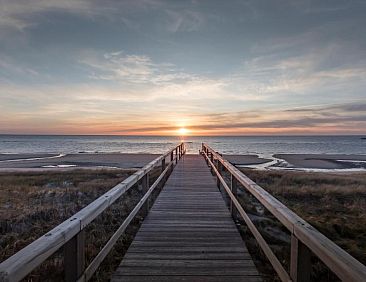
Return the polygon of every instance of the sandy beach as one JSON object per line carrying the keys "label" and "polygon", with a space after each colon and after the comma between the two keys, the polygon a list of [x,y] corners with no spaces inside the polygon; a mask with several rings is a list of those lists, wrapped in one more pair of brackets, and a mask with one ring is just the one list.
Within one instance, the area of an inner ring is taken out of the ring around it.
{"label": "sandy beach", "polygon": [[[139,169],[159,156],[159,154],[137,154],[115,153],[80,153],[78,154],[68,154],[64,155],[52,154],[0,154],[0,171],[36,171],[61,170],[106,168],[131,169]],[[228,160],[235,165],[242,166],[250,166],[255,168],[259,165],[271,168],[326,169],[330,170],[335,169],[366,169],[366,155],[325,154],[277,154],[273,155],[273,159],[267,158],[262,158],[257,155],[252,154],[248,155],[240,155],[222,155]],[[274,159],[278,161],[273,163]]]}
{"label": "sandy beach", "polygon": [[[0,171],[29,171],[52,170],[56,169],[63,170],[90,168],[116,168],[123,169],[140,168],[153,160],[159,156],[159,154],[135,154],[113,153],[95,153],[93,154],[85,153],[79,154],[69,154],[65,155],[47,154],[0,154]],[[256,155],[224,155],[229,161],[235,164],[246,165],[252,165],[265,163],[271,161],[270,159],[264,159],[260,158]]]}
{"label": "sandy beach", "polygon": [[[275,154],[274,157],[276,158],[285,160],[289,165],[290,167],[301,168],[329,169],[341,169],[366,168],[366,155],[356,155],[334,154]],[[280,163],[273,166],[284,166]]]}
{"label": "sandy beach", "polygon": [[140,168],[153,160],[159,156],[158,154],[131,154],[109,153],[104,153],[102,154],[75,154],[61,155],[40,154],[0,155],[0,171],[12,169],[18,170],[27,169],[50,169],[55,168],[59,169],[72,168],[94,168],[98,167],[115,168],[121,168],[125,169],[130,168]]}

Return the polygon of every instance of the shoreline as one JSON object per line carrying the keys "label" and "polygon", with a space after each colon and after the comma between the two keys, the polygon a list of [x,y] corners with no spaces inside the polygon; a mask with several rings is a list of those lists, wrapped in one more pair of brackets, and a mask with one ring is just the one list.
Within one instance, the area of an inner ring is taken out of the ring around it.
{"label": "shoreline", "polygon": [[[61,154],[34,153],[18,154],[8,154],[0,153],[0,172],[42,171],[68,171],[78,169],[137,169],[142,167],[153,160],[161,154],[131,153],[83,153]],[[361,172],[366,170],[366,155],[358,154],[347,155],[345,154],[274,154],[270,157],[266,157],[256,154],[223,154],[223,157],[235,165],[241,168],[248,168],[260,170],[308,171],[313,172]]]}

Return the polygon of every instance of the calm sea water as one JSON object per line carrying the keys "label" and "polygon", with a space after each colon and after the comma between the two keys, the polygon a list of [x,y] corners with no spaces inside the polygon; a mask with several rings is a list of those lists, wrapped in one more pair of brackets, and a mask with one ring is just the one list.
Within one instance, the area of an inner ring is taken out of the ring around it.
{"label": "calm sea water", "polygon": [[187,141],[188,153],[197,153],[200,147],[202,142],[206,142],[213,148],[220,152],[228,154],[258,154],[262,156],[270,156],[277,153],[327,153],[358,154],[366,154],[366,140],[360,138],[363,136],[252,136],[230,137],[226,136],[214,137],[164,137],[142,136],[59,136],[51,135],[47,136],[27,135],[0,135],[0,153],[70,153],[93,152],[111,152],[134,153],[162,153],[181,141]]}

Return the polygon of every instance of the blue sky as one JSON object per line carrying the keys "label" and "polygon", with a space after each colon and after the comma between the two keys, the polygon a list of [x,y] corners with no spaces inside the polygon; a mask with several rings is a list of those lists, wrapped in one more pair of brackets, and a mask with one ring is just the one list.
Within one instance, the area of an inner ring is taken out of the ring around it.
{"label": "blue sky", "polygon": [[364,134],[366,129],[366,1],[312,1],[308,0],[290,1],[163,1],[157,0],[127,1],[1,0],[0,6],[0,133],[35,133],[96,134],[175,134],[178,127],[187,127],[192,134]]}

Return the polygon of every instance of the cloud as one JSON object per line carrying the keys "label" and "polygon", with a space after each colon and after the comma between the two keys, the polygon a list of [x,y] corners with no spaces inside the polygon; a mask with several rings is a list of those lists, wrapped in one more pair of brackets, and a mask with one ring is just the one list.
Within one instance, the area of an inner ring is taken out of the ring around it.
{"label": "cloud", "polygon": [[17,75],[36,76],[40,74],[34,69],[26,66],[25,66],[13,61],[12,59],[0,56],[0,79],[2,77],[1,76],[5,76],[10,73]]}
{"label": "cloud", "polygon": [[169,31],[174,33],[181,32],[189,32],[198,31],[200,27],[204,24],[205,20],[203,14],[200,13],[196,11],[187,10],[179,11],[168,9],[167,8],[166,12],[168,16],[167,25],[168,32]]}
{"label": "cloud", "polygon": [[[302,101],[301,96],[305,97],[320,94],[322,99],[338,96],[340,98],[342,93],[351,93],[350,98],[361,95],[363,89],[366,85],[366,61],[364,57],[360,56],[363,52],[360,48],[351,48],[346,44],[345,46],[331,43],[328,45],[314,49],[303,50],[303,40],[294,40],[296,44],[292,42],[291,49],[299,49],[301,53],[293,53],[284,51],[286,45],[271,47],[266,47],[258,52],[259,54],[243,61],[243,65],[231,77],[231,83],[237,86],[239,90],[245,93],[250,93],[267,100],[287,97],[287,101],[297,98],[298,101]],[[354,55],[349,54],[350,49],[354,50]]]}
{"label": "cloud", "polygon": [[[120,96],[121,100],[125,99],[142,98],[146,101],[156,101],[159,99],[166,101],[180,103],[185,102],[186,107],[189,107],[188,101],[197,101],[203,99],[217,99],[224,100],[228,98],[232,95],[224,88],[228,85],[225,79],[213,79],[207,76],[197,75],[182,71],[176,68],[173,64],[167,63],[156,63],[149,57],[145,55],[127,54],[122,51],[112,52],[101,54],[93,51],[89,51],[81,55],[80,63],[88,68],[85,70],[89,73],[89,77],[97,82],[104,81],[112,85],[116,83],[121,92]],[[126,95],[121,94],[125,90],[132,95]]]}
{"label": "cloud", "polygon": [[32,0],[28,1],[20,0],[2,0],[2,8],[0,11],[0,27],[9,27],[21,31],[30,26],[37,24],[37,16],[45,12],[60,11],[71,13],[86,15],[91,15],[96,12],[94,4],[93,6],[94,1],[82,0],[75,0],[71,1],[67,0]]}
{"label": "cloud", "polygon": [[174,69],[173,65],[164,63],[154,63],[149,56],[144,55],[126,54],[122,51],[101,54],[97,52],[90,51],[84,53],[79,61],[82,64],[91,68],[91,73],[90,77],[94,79],[120,81],[128,82],[137,84],[142,83],[149,83],[158,85],[173,81],[189,80],[194,79],[194,75],[178,71]]}

